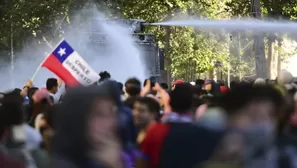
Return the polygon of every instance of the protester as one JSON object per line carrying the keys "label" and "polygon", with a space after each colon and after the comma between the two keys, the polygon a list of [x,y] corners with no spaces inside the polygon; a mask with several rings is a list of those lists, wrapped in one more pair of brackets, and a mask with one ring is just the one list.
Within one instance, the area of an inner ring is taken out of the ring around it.
{"label": "protester", "polygon": [[[59,168],[72,167],[82,168],[89,167],[116,167],[120,168],[123,167],[121,156],[121,152],[120,143],[116,133],[117,133],[119,117],[117,113],[117,107],[115,98],[111,87],[105,84],[98,86],[92,86],[85,88],[79,88],[68,91],[62,104],[57,113],[57,122],[53,148],[53,153],[55,160],[53,163],[53,167]],[[68,122],[70,118],[72,122]]]}
{"label": "protester", "polygon": [[164,90],[168,90],[169,88],[167,83],[160,83],[160,85]]}
{"label": "protester", "polygon": [[244,146],[239,153],[241,153],[243,157],[242,160],[246,167],[269,167],[274,164],[271,159],[262,159],[270,156],[270,149],[273,149],[274,144],[277,133],[277,129],[279,120],[278,116],[279,117],[283,111],[284,100],[280,93],[276,91],[273,87],[262,86],[242,85],[244,86],[239,86],[224,97],[224,100],[222,100],[225,109],[230,118],[229,124],[234,130],[238,130],[242,131],[243,138],[243,142]]}
{"label": "protester", "polygon": [[43,128],[45,124],[44,117],[44,112],[51,106],[53,102],[50,95],[47,90],[41,89],[40,89],[36,91],[32,97],[33,101],[33,104],[31,108],[32,112],[32,116],[30,121],[29,124],[31,125],[39,131],[42,126]]}
{"label": "protester", "polygon": [[124,102],[125,105],[131,109],[133,108],[133,105],[138,95],[139,97],[141,90],[141,83],[138,79],[134,78],[131,78],[127,80],[125,84],[125,89],[127,98],[126,99]]}
{"label": "protester", "polygon": [[193,90],[192,86],[189,84],[177,84],[174,89],[170,94],[170,103],[173,112],[168,114],[169,115],[164,123],[158,123],[150,127],[140,148],[143,155],[138,162],[138,166],[142,167],[149,165],[153,168],[158,167],[166,168],[183,167],[192,167],[197,166],[201,162],[209,159],[215,147],[221,136],[220,133],[213,132],[205,128],[194,126],[196,125],[192,124],[193,118],[191,111],[192,104]]}
{"label": "protester", "polygon": [[137,98],[133,106],[133,117],[135,125],[138,127],[137,144],[141,144],[145,137],[147,131],[151,125],[160,120],[160,106],[158,102],[154,99],[149,97],[141,97]]}
{"label": "protester", "polygon": [[183,80],[179,79],[175,81],[172,83],[171,91],[172,90],[174,90],[176,86],[177,85],[182,84],[185,82]]}
{"label": "protester", "polygon": [[24,123],[25,122],[24,118],[23,99],[20,94],[15,92],[6,93],[2,104],[0,107],[0,115],[2,127],[2,133],[1,137],[2,153],[4,149],[8,155],[18,160],[28,168],[46,168],[49,164],[49,158],[47,154],[39,148],[41,141],[41,137],[39,133]]}
{"label": "protester", "polygon": [[33,87],[33,82],[30,80],[28,80],[23,88],[20,92],[21,95],[23,96],[27,96],[27,94],[29,90],[29,89]]}
{"label": "protester", "polygon": [[57,78],[48,78],[46,82],[46,89],[50,95],[51,104],[52,103],[56,103],[59,101],[55,98],[55,94],[59,91],[58,90],[62,85],[62,81],[60,80],[55,79]]}
{"label": "protester", "polygon": [[223,83],[218,84],[220,85],[220,91],[223,95],[224,94],[228,93],[230,89],[227,87],[229,86],[227,86]]}
{"label": "protester", "polygon": [[101,72],[99,74],[100,78],[99,82],[100,82],[110,79],[111,77],[110,73],[106,71]]}
{"label": "protester", "polygon": [[135,165],[135,149],[136,135],[135,131],[136,129],[133,122],[131,109],[129,107],[125,106],[121,100],[120,95],[121,92],[116,81],[108,80],[104,84],[108,85],[113,88],[113,92],[115,99],[116,104],[118,108],[119,118],[119,130],[118,135],[120,138],[122,149],[122,154],[124,157],[126,167],[134,167]]}
{"label": "protester", "polygon": [[52,139],[54,135],[55,131],[55,124],[56,116],[60,106],[60,104],[56,104],[52,106],[51,106],[45,110],[43,114],[44,114],[43,118],[45,123],[44,124],[42,132],[43,142],[43,143],[42,147],[48,151],[50,153],[51,153],[52,147]]}
{"label": "protester", "polygon": [[220,96],[221,94],[221,92],[219,84],[218,84],[213,80],[206,80],[204,84],[204,89],[207,93],[206,96]]}
{"label": "protester", "polygon": [[196,86],[198,86],[202,88],[205,82],[205,81],[201,79],[197,79],[195,82]]}

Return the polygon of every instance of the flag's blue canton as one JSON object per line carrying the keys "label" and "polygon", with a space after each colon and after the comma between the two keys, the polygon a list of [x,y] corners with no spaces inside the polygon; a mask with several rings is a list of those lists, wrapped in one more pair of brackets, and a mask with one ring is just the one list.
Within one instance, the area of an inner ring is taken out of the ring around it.
{"label": "flag's blue canton", "polygon": [[74,52],[74,50],[64,39],[57,47],[54,51],[53,54],[58,60],[62,63],[66,60],[68,56]]}

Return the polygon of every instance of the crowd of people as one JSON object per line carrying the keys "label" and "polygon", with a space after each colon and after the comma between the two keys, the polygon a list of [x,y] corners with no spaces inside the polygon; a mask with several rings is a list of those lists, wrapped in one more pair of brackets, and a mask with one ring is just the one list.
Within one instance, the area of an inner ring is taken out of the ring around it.
{"label": "crowd of people", "polygon": [[[66,87],[61,80],[53,78],[47,79],[45,88],[38,88],[33,85],[32,81],[28,81],[22,89],[18,89],[0,94],[0,167],[7,168],[234,168],[297,168],[297,105],[297,86],[292,75],[286,71],[281,72],[275,81],[260,79],[250,82],[231,82],[230,87],[213,80],[198,80],[192,83],[181,80],[175,80],[170,87],[165,83],[158,83],[150,79],[146,79],[143,83],[136,78],[130,78],[123,84],[114,80],[108,72],[104,71],[99,74],[101,78],[98,82],[90,86],[79,86],[71,88]],[[56,95],[59,89],[65,89],[61,96]]]}

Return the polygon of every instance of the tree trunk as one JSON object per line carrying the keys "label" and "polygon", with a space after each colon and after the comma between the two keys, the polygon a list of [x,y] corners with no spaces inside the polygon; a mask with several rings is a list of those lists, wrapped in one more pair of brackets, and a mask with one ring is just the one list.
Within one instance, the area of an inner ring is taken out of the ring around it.
{"label": "tree trunk", "polygon": [[[229,46],[229,53],[230,51],[229,55],[232,57],[234,57],[238,59],[239,61],[240,57],[240,47],[239,42],[240,44],[239,40],[240,40],[239,36],[239,32],[235,31],[230,34],[230,38],[231,42]],[[238,77],[239,76],[237,76],[233,74],[230,77],[232,78],[229,80],[233,80]],[[231,64],[229,65],[233,65],[234,63],[233,61],[229,63]],[[230,67],[230,69],[232,69],[235,67]],[[230,61],[233,60],[234,59],[229,59]]]}
{"label": "tree trunk", "polygon": [[171,31],[171,27],[167,26],[169,27],[164,28],[166,29],[165,32],[166,30],[165,37],[165,45],[164,50],[165,60],[165,64],[167,75],[167,82],[170,87],[171,83],[171,66],[170,68],[171,64],[170,49],[170,43]]}
{"label": "tree trunk", "polygon": [[273,51],[273,42],[274,40],[272,36],[270,35],[268,38],[268,49],[267,64],[267,75],[268,79],[270,79],[272,75],[271,69],[272,65],[272,59],[273,55],[272,57]]}
{"label": "tree trunk", "polygon": [[[267,69],[266,63],[265,50],[264,35],[262,34],[255,34],[254,37],[254,45],[253,49],[254,49],[255,60],[256,72],[256,76],[259,78],[267,78]],[[261,19],[261,13],[260,4],[260,0],[252,0],[252,14],[255,18],[260,19]]]}
{"label": "tree trunk", "polygon": [[277,76],[278,76],[281,70],[281,53],[282,55],[281,51],[282,43],[282,38],[279,38],[278,41],[278,45],[277,52],[278,50],[277,54],[278,52],[277,57]]}
{"label": "tree trunk", "polygon": [[10,48],[11,50],[10,55],[11,71],[11,88],[14,88],[14,67],[15,65],[14,66],[15,59],[14,61],[15,57],[14,59],[15,55],[14,54],[14,25],[12,20],[13,18],[12,14],[11,16],[11,23],[10,27],[11,25],[10,33],[11,37],[10,38]]}
{"label": "tree trunk", "polygon": [[277,69],[278,53],[278,43],[277,45],[278,40],[276,39],[275,38],[276,42],[275,40],[276,43],[273,43],[273,50],[271,67],[272,75],[271,77],[274,79],[276,78],[278,74],[277,73]]}

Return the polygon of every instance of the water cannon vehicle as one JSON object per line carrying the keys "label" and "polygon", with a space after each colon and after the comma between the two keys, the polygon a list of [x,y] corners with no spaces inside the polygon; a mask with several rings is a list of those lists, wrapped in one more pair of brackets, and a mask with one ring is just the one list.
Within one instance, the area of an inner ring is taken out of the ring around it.
{"label": "water cannon vehicle", "polygon": [[91,19],[90,24],[90,31],[93,32],[99,32],[103,30],[99,30],[103,27],[100,25],[105,24],[113,24],[120,25],[126,27],[133,33],[143,32],[145,27],[144,27],[146,22],[144,20],[134,19],[102,19],[98,19],[94,18],[96,19]]}

